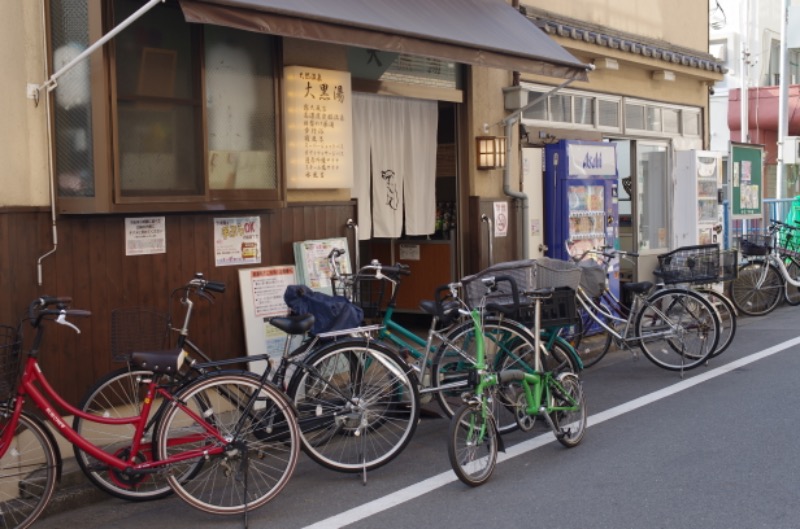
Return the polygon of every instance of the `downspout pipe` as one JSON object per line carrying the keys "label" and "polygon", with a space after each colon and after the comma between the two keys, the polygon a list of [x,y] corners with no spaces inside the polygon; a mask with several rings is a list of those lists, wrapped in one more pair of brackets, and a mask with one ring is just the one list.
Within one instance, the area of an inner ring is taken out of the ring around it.
{"label": "downspout pipe", "polygon": [[[150,0],[108,33],[99,39],[48,78],[45,82],[39,85],[29,83],[26,88],[28,98],[34,100],[34,105],[38,106],[41,91],[45,89],[46,93],[45,109],[46,117],[49,185],[51,221],[53,245],[51,249],[37,259],[37,273],[38,287],[43,285],[42,268],[43,260],[56,252],[58,245],[56,202],[55,166],[53,150],[51,110],[49,93],[58,86],[57,79],[86,58],[159,3],[165,2],[165,0]],[[42,2],[42,32],[44,44],[44,66],[45,76],[49,69],[47,48],[46,15],[46,2]]]}
{"label": "downspout pipe", "polygon": [[[513,126],[520,121],[521,115],[527,110],[561,89],[571,84],[576,79],[570,79],[542,94],[521,108],[513,112],[500,122],[505,127],[506,149],[505,157],[506,163],[503,169],[503,190],[504,194],[521,201],[523,221],[522,252],[523,259],[527,259],[529,254],[529,239],[528,235],[529,225],[529,216],[528,195],[513,188],[511,183],[510,164],[512,149],[511,140],[513,132]],[[587,65],[587,70],[594,70],[594,65]]]}

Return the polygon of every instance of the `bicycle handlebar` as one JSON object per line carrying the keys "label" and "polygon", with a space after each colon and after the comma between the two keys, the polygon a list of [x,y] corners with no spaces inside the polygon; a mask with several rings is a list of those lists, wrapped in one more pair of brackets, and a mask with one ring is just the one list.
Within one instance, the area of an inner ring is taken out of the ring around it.
{"label": "bicycle handlebar", "polygon": [[[78,327],[66,320],[66,316],[86,317],[91,315],[91,311],[79,309],[70,309],[68,305],[72,302],[72,298],[67,296],[49,296],[45,295],[38,298],[30,303],[27,312],[31,326],[35,328],[38,327],[43,319],[48,316],[57,316],[55,321],[60,324],[69,326],[79,333],[81,332]],[[56,308],[47,308],[54,306]]]}
{"label": "bicycle handlebar", "polygon": [[196,288],[199,292],[206,291],[210,291],[220,293],[224,293],[226,289],[225,283],[217,281],[206,280],[203,274],[199,272],[195,274],[194,278],[187,283],[186,288]]}

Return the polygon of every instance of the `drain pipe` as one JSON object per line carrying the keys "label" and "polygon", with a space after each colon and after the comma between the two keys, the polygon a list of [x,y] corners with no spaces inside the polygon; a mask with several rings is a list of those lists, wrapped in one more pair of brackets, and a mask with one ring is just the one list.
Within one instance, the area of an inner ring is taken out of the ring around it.
{"label": "drain pipe", "polygon": [[[90,46],[53,74],[43,83],[39,85],[29,83],[26,88],[27,97],[33,100],[37,107],[41,97],[40,92],[44,90],[47,134],[47,170],[49,175],[51,223],[53,245],[51,249],[37,259],[37,274],[38,286],[42,286],[43,282],[42,273],[42,264],[43,260],[56,252],[58,246],[55,177],[54,161],[52,141],[52,123],[49,93],[58,87],[57,79],[102,46],[156,5],[166,0],[149,0],[149,1],[112,30]],[[44,71],[46,75],[49,70],[47,47],[46,2],[42,2],[42,27],[44,58]]]}
{"label": "drain pipe", "polygon": [[[512,144],[511,139],[513,131],[513,125],[518,122],[525,111],[547,98],[551,95],[572,83],[576,79],[569,79],[547,92],[540,95],[526,105],[507,116],[501,123],[505,127],[506,147],[505,159],[506,163],[503,169],[503,190],[504,194],[521,201],[523,221],[522,253],[523,259],[527,259],[529,254],[529,239],[528,235],[529,225],[529,215],[528,198],[527,194],[513,189],[511,183],[510,164],[508,163],[511,159],[512,149]],[[593,65],[587,65],[587,70],[595,69]]]}

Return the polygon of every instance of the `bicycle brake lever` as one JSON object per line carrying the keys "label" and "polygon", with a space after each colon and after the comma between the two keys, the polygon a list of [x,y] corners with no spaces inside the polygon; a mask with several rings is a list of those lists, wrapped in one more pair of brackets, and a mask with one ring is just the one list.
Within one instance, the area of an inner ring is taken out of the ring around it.
{"label": "bicycle brake lever", "polygon": [[77,326],[66,320],[66,311],[62,310],[59,315],[55,321],[61,325],[65,325],[71,328],[76,331],[79,335],[81,332]]}

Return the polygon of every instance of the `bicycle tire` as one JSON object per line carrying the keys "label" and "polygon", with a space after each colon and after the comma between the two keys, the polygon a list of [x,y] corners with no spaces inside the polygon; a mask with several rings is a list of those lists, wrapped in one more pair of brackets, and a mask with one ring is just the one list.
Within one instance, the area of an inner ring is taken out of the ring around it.
{"label": "bicycle tire", "polygon": [[[597,364],[610,351],[613,341],[613,337],[606,329],[596,322],[594,318],[598,318],[607,325],[613,328],[617,328],[616,322],[599,312],[595,312],[592,316],[587,308],[580,303],[578,309],[578,314],[581,319],[581,326],[583,335],[575,348],[576,353],[580,357],[584,368],[589,368]],[[600,303],[596,299],[595,303]]]}
{"label": "bicycle tire", "polygon": [[363,339],[352,339],[332,343],[311,351],[308,357],[298,366],[289,384],[288,393],[297,411],[304,451],[315,461],[325,467],[336,471],[350,473],[372,470],[385,465],[401,453],[413,436],[419,417],[419,397],[416,377],[404,361],[389,347],[381,343]]}
{"label": "bicycle tire", "polygon": [[[114,371],[97,381],[84,397],[78,407],[83,412],[104,417],[122,418],[140,414],[147,388],[141,381],[154,377],[153,371],[125,367]],[[166,497],[173,491],[164,473],[150,472],[136,475],[121,472],[99,461],[73,444],[74,454],[81,470],[94,485],[113,496],[130,501],[146,501]],[[135,425],[129,424],[111,426],[83,419],[76,415],[73,420],[73,430],[106,453],[122,456],[130,449],[135,431]],[[153,460],[152,447],[154,421],[164,400],[153,404],[146,429],[143,433],[145,440],[140,452],[144,458],[137,461]]]}
{"label": "bicycle tire", "polygon": [[[47,506],[55,489],[57,480],[61,472],[61,458],[54,438],[45,425],[36,417],[22,411],[16,425],[13,440],[13,446],[2,447],[3,454],[0,458],[0,520],[4,528],[24,529],[34,523]],[[4,406],[0,418],[0,432],[11,426],[10,422],[13,412]]]}
{"label": "bicycle tire", "polygon": [[[270,382],[263,383],[258,376],[251,374],[215,373],[193,381],[175,394],[175,400],[170,401],[157,425],[157,458],[164,460],[191,454],[197,456],[170,464],[171,471],[167,475],[169,483],[179,497],[195,508],[212,514],[229,515],[244,513],[264,505],[278,495],[289,481],[296,467],[300,448],[300,436],[294,409],[285,394]],[[226,440],[223,452],[215,455],[206,455],[220,445],[219,435]],[[183,479],[198,467],[197,459],[205,460],[202,466],[190,479]],[[187,442],[175,443],[184,437]]]}
{"label": "bicycle tire", "polygon": [[556,438],[564,447],[571,448],[577,446],[584,437],[587,425],[587,416],[586,401],[581,380],[573,373],[564,373],[551,382],[551,390],[552,406],[557,407],[571,407],[572,402],[578,403],[578,410],[563,410],[555,411],[550,414],[551,419],[557,430]]}
{"label": "bicycle tire", "polygon": [[[782,277],[774,265],[768,264],[764,261],[753,261],[744,265],[739,269],[738,276],[731,283],[731,299],[735,306],[741,313],[752,316],[764,315],[775,309],[784,296],[785,285]],[[766,274],[764,281],[759,285],[763,272]],[[768,266],[766,272],[762,271],[764,266]]]}
{"label": "bicycle tire", "polygon": [[490,478],[496,466],[498,448],[497,431],[494,419],[490,413],[483,410],[480,405],[462,405],[455,413],[450,422],[448,434],[448,456],[452,467],[459,480],[472,487],[482,485]]}
{"label": "bicycle tire", "polygon": [[720,321],[720,335],[719,340],[711,358],[716,357],[727,349],[732,342],[735,336],[737,328],[737,320],[736,309],[731,300],[723,294],[711,288],[700,288],[695,290],[708,298],[708,300],[717,311]]}
{"label": "bicycle tire", "polygon": [[[452,329],[436,351],[431,367],[431,384],[436,389],[435,394],[440,407],[447,417],[453,417],[456,411],[464,404],[463,395],[471,389],[468,384],[469,373],[474,369],[475,359],[475,331],[473,322],[466,322]],[[484,319],[483,328],[486,364],[492,371],[499,371],[506,366],[533,372],[534,368],[532,363],[534,346],[532,332],[518,321],[504,319]],[[506,433],[516,430],[518,426],[515,415],[516,400],[513,396],[516,392],[509,384],[498,390],[498,398],[494,400],[493,413],[499,432]],[[560,343],[550,355],[550,368],[555,369],[558,364],[561,370],[575,371],[576,367],[571,357],[574,351],[566,351]],[[461,385],[449,390],[439,389],[455,383]]]}
{"label": "bicycle tire", "polygon": [[[786,281],[784,293],[784,298],[787,304],[794,306],[800,305],[800,288]],[[789,263],[786,266],[789,277],[796,281],[800,281],[800,264],[794,256],[782,256],[782,258]]]}
{"label": "bicycle tire", "polygon": [[657,291],[647,298],[646,302],[637,315],[635,327],[638,346],[649,360],[659,367],[674,371],[683,371],[695,368],[703,364],[715,350],[719,337],[719,318],[710,303],[698,293],[683,289],[666,289]]}

